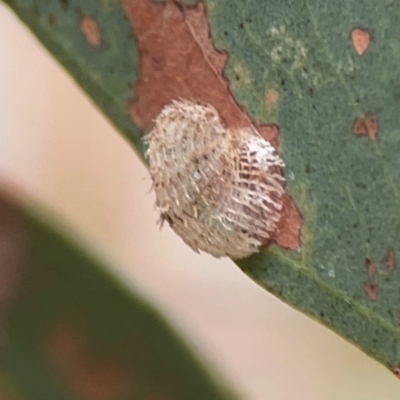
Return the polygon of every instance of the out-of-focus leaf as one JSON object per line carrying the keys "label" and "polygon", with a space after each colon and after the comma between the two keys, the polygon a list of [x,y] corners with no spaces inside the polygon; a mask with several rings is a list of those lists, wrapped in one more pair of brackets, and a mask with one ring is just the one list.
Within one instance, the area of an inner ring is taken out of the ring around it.
{"label": "out-of-focus leaf", "polygon": [[156,310],[139,296],[116,280],[97,260],[86,254],[67,237],[59,232],[33,208],[12,203],[0,193],[0,398],[10,400],[28,399],[32,400],[57,399],[113,400],[190,399],[231,399],[236,397],[219,386],[204,369]]}

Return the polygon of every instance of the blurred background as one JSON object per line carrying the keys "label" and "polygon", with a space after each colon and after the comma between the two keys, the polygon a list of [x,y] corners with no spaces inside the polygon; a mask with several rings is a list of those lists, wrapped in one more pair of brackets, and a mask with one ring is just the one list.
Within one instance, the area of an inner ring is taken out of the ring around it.
{"label": "blurred background", "polygon": [[242,273],[230,260],[216,260],[209,256],[195,254],[167,227],[160,231],[156,222],[158,218],[153,206],[154,200],[148,174],[136,154],[66,73],[8,9],[0,4],[0,181],[14,182],[36,198],[81,236],[104,258],[111,260],[117,274],[156,304],[176,328],[220,377],[235,387],[244,400],[283,400],[384,399],[400,399],[400,382],[382,366],[327,329],[283,303],[259,287]]}

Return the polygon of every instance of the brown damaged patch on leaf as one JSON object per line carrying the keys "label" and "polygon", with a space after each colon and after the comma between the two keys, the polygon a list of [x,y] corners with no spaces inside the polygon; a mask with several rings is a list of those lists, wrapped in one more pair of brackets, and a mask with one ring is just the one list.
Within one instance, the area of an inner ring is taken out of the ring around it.
{"label": "brown damaged patch on leaf", "polygon": [[367,273],[368,277],[370,280],[374,278],[377,272],[377,268],[375,264],[370,258],[366,258],[365,260],[365,264],[367,268]]}
{"label": "brown damaged patch on leaf", "polygon": [[370,300],[375,301],[377,300],[379,292],[379,288],[378,286],[374,281],[376,275],[378,271],[377,267],[375,263],[372,259],[368,258],[365,258],[365,263],[367,270],[367,274],[368,278],[364,285],[364,289],[366,293]]}
{"label": "brown damaged patch on leaf", "polygon": [[379,291],[379,286],[375,283],[368,281],[364,283],[364,289],[369,299],[373,301],[376,301],[378,297]]}
{"label": "brown damaged patch on leaf", "polygon": [[396,265],[395,260],[395,255],[393,249],[389,249],[386,257],[385,264],[387,269],[390,273],[394,271]]}
{"label": "brown damaged patch on leaf", "polygon": [[99,26],[96,20],[92,17],[86,15],[82,15],[80,19],[80,28],[88,43],[94,47],[100,47],[101,43],[101,35]]}
{"label": "brown damaged patch on leaf", "polygon": [[208,22],[205,15],[205,5],[199,1],[195,7],[188,7],[169,1],[165,3],[154,3],[148,0],[123,0],[124,5],[133,27],[141,56],[140,63],[140,78],[136,86],[137,98],[129,105],[129,110],[136,124],[145,129],[151,129],[154,119],[165,105],[170,103],[174,99],[186,99],[194,101],[199,100],[213,105],[218,112],[224,124],[228,127],[247,127],[253,123],[247,114],[234,100],[230,92],[228,82],[223,76],[223,69],[226,63],[227,57],[226,53],[216,51],[213,45],[209,30]]}
{"label": "brown damaged patch on leaf", "polygon": [[370,42],[370,35],[368,31],[364,29],[359,28],[355,28],[351,33],[351,37],[353,45],[358,55],[363,55],[369,46]]}
{"label": "brown damaged patch on leaf", "polygon": [[178,376],[166,365],[161,365],[146,336],[136,330],[126,337],[127,341],[123,338],[119,340],[117,345],[111,349],[113,355],[108,357],[103,348],[99,349],[97,353],[102,355],[97,355],[91,344],[94,340],[93,336],[88,337],[88,327],[82,314],[73,312],[73,317],[69,317],[69,322],[65,321],[58,324],[51,329],[44,343],[46,350],[56,371],[69,386],[73,393],[75,400],[90,400],[130,399],[143,398],[137,393],[137,389],[149,375],[149,370],[154,381],[148,396],[160,393],[164,400],[177,398],[180,386]]}
{"label": "brown damaged patch on leaf", "polygon": [[294,250],[298,249],[300,245],[299,242],[300,231],[302,223],[302,218],[300,213],[289,196],[290,195],[285,195],[283,199],[283,211],[281,219],[278,224],[277,229],[275,233],[272,237],[272,241],[281,247],[289,249]]}
{"label": "brown damaged patch on leaf", "polygon": [[124,369],[116,360],[95,356],[90,349],[89,341],[83,328],[79,328],[67,323],[57,325],[51,332],[47,344],[53,364],[56,370],[69,385],[74,396],[74,399],[81,400],[91,399],[92,400],[105,400],[121,398],[132,398],[132,393],[127,373]]}
{"label": "brown damaged patch on leaf", "polygon": [[393,371],[394,375],[399,379],[400,379],[400,362],[397,367],[394,367],[392,371]]}
{"label": "brown damaged patch on leaf", "polygon": [[352,130],[355,135],[359,136],[366,135],[367,133],[367,128],[365,122],[363,118],[356,118],[354,122],[353,123]]}
{"label": "brown damaged patch on leaf", "polygon": [[49,24],[53,26],[54,24],[55,26],[56,20],[56,16],[53,14],[49,14],[47,18]]}
{"label": "brown damaged patch on leaf", "polygon": [[279,129],[278,125],[274,124],[269,124],[267,125],[263,125],[259,127],[258,131],[263,138],[271,143],[275,148],[279,148],[278,138],[279,133]]}
{"label": "brown damaged patch on leaf", "polygon": [[7,200],[0,195],[0,347],[5,346],[7,339],[7,319],[10,307],[17,298],[22,276],[22,270],[26,254],[27,237],[19,210]]}
{"label": "brown damaged patch on leaf", "polygon": [[367,130],[368,136],[369,136],[371,140],[376,140],[378,132],[378,122],[377,117],[373,114],[367,114],[365,118],[365,123]]}
{"label": "brown damaged patch on leaf", "polygon": [[353,133],[358,136],[364,136],[368,135],[370,139],[375,141],[377,137],[379,129],[377,116],[371,113],[367,113],[365,118],[356,118],[353,124],[352,129]]}
{"label": "brown damaged patch on leaf", "polygon": [[[170,104],[172,100],[185,99],[193,101],[201,101],[213,105],[227,128],[245,128],[255,125],[263,137],[269,140],[277,148],[279,128],[275,125],[257,125],[251,119],[244,108],[238,105],[230,92],[229,83],[222,74],[227,60],[227,53],[215,50],[210,32],[204,3],[200,1],[194,6],[190,7],[170,1],[154,3],[148,0],[123,0],[123,4],[134,31],[140,55],[140,76],[135,88],[136,98],[129,103],[128,110],[136,125],[145,130],[150,130],[153,126],[153,121],[165,105]],[[300,248],[299,229],[301,222],[300,212],[294,213],[295,206],[288,196],[287,206],[290,208],[284,212],[286,217],[278,236],[275,240],[281,246],[289,248]],[[297,241],[293,236],[297,230]],[[295,218],[291,223],[290,216]]]}

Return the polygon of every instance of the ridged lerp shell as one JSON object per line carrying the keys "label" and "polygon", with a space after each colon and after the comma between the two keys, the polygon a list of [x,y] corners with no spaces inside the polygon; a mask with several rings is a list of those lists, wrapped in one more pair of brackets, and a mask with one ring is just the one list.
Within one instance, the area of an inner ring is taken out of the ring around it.
{"label": "ridged lerp shell", "polygon": [[275,231],[281,215],[285,180],[282,174],[283,162],[270,143],[263,139],[254,128],[244,129],[226,129],[222,124],[215,108],[208,104],[185,101],[174,101],[165,107],[156,118],[154,128],[145,138],[148,148],[146,154],[149,163],[151,176],[156,197],[156,206],[161,216],[161,222],[167,221],[174,231],[195,251],[202,250],[216,257],[227,256],[238,259],[258,251],[260,245],[267,242]]}

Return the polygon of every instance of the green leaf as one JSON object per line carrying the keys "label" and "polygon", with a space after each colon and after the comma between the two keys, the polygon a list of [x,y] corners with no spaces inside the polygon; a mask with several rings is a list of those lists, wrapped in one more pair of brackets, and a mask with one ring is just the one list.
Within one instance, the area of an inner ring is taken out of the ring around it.
{"label": "green leaf", "polygon": [[2,399],[114,399],[202,399],[228,400],[236,397],[217,385],[166,322],[145,300],[117,280],[93,257],[85,253],[69,238],[53,228],[36,207],[18,205],[0,193],[0,393]]}
{"label": "green leaf", "polygon": [[[333,2],[310,0],[266,1],[206,0],[208,21],[214,46],[228,55],[222,66],[224,75],[214,68],[213,72],[218,79],[214,82],[199,62],[193,64],[180,53],[171,51],[166,59],[162,45],[156,53],[158,35],[145,24],[150,21],[140,16],[160,14],[167,27],[178,26],[183,18],[196,40],[189,48],[207,49],[208,32],[201,23],[201,4],[195,8],[140,0],[5,0],[63,64],[142,155],[141,133],[148,128],[160,102],[189,94],[211,102],[226,105],[226,121],[235,122],[234,112],[242,113],[240,122],[249,117],[257,126],[274,123],[279,126],[280,153],[285,162],[289,193],[302,215],[301,248],[293,251],[272,245],[267,250],[237,263],[244,272],[261,285],[290,304],[320,321],[396,372],[400,362],[400,273],[396,265],[400,249],[400,133],[398,113],[400,101],[400,3],[392,0],[340,0]],[[82,32],[80,24],[82,15],[89,15],[97,22],[101,35],[101,45],[92,45]],[[179,44],[184,35],[181,31],[162,43]],[[162,80],[162,72],[175,61],[175,73]],[[209,52],[202,51],[208,65],[215,66]],[[141,79],[148,72],[161,79]],[[172,29],[161,34],[166,35],[176,32]]]}
{"label": "green leaf", "polygon": [[[228,49],[231,55],[226,71],[232,83],[237,60],[249,71],[249,85],[231,85],[237,99],[248,107],[257,120],[265,121],[268,117],[267,109],[261,105],[264,93],[272,87],[279,92],[278,123],[281,130],[281,154],[285,162],[289,190],[303,217],[300,253],[285,251],[276,247],[269,249],[268,254],[261,254],[239,263],[244,271],[267,289],[330,327],[396,372],[400,359],[400,272],[395,264],[400,254],[400,132],[397,109],[400,105],[400,40],[400,4],[390,1],[338,1],[334,2],[302,1],[266,1],[261,12],[258,2],[246,2],[245,9],[236,2],[224,2],[212,12],[211,19],[216,47]],[[365,54],[359,55],[352,40],[353,29],[362,29],[371,39]],[[368,126],[370,113],[378,119],[379,133],[374,141],[373,125],[359,136],[355,132],[355,122],[362,121]],[[228,35],[223,33],[217,26],[224,26]]]}

